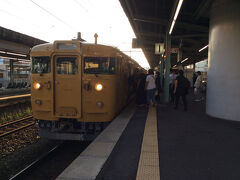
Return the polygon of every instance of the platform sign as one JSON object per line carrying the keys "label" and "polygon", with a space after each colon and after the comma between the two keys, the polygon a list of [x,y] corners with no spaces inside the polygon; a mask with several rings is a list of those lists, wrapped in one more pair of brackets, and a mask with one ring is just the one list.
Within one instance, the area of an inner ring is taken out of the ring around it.
{"label": "platform sign", "polygon": [[163,54],[164,52],[164,43],[155,43],[155,54]]}

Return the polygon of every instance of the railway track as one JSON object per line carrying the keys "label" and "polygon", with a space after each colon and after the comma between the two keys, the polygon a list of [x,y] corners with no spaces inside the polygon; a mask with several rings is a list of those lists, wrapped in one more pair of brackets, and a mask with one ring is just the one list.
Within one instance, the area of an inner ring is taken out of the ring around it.
{"label": "railway track", "polygon": [[4,107],[19,103],[23,103],[27,101],[30,101],[31,94],[20,94],[22,95],[17,95],[4,97],[0,97],[0,107]]}
{"label": "railway track", "polygon": [[22,179],[21,178],[29,172],[27,171],[32,171],[30,170],[34,168],[35,166],[35,169],[38,165],[39,164],[49,157],[52,156],[50,155],[59,148],[61,144],[59,144],[55,146],[50,150],[41,156],[37,159],[22,170],[16,174],[12,177],[11,176],[10,180]]}
{"label": "railway track", "polygon": [[11,121],[7,123],[0,125],[0,137],[3,137],[19,131],[26,128],[34,125],[35,123],[35,121],[33,121],[33,116],[27,116],[29,117],[25,117],[14,121]]}
{"label": "railway track", "polygon": [[91,142],[78,142],[64,141],[57,145],[49,151],[47,152],[32,163],[22,170],[15,175],[10,178],[10,180],[23,180],[21,179],[28,180],[43,180],[41,179],[47,180],[51,180],[56,179],[59,174],[86,148],[89,144]]}

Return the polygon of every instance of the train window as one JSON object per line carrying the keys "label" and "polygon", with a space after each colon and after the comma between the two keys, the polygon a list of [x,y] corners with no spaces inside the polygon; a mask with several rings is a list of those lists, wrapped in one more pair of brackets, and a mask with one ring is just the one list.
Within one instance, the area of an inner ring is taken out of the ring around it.
{"label": "train window", "polygon": [[84,73],[91,74],[114,74],[115,72],[115,58],[101,57],[85,57],[84,60]]}
{"label": "train window", "polygon": [[60,74],[77,74],[77,69],[78,71],[77,64],[77,58],[75,57],[58,57],[57,60],[57,73]]}
{"label": "train window", "polygon": [[51,64],[50,57],[48,56],[40,56],[38,57],[32,57],[31,72],[31,73],[36,74],[40,74],[49,73],[51,70]]}

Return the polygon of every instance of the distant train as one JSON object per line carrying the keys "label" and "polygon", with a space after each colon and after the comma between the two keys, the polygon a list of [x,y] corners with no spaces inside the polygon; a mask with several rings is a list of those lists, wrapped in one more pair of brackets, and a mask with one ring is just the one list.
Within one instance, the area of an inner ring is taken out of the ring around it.
{"label": "distant train", "polygon": [[77,40],[69,41],[56,41],[52,44],[50,43],[39,45],[33,47],[30,54],[31,58],[31,98],[33,117],[38,120],[38,125],[40,129],[40,136],[54,139],[85,140],[91,139],[97,135],[121,110],[134,95],[134,78],[136,74],[142,71],[140,65],[116,48],[109,46],[94,44],[83,43]]}

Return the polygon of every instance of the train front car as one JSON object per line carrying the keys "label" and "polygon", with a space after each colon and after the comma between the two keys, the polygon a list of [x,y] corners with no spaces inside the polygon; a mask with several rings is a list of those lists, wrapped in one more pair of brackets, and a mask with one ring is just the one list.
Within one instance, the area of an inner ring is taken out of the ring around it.
{"label": "train front car", "polygon": [[[112,47],[93,44],[82,44],[76,40],[70,41],[55,41],[54,44],[45,44],[32,47],[31,54],[32,63],[31,68],[31,97],[33,116],[37,119],[40,130],[40,136],[53,139],[74,140],[89,140],[97,136],[101,131],[119,112],[127,102],[128,81],[130,74],[123,62],[127,63],[127,58],[123,58],[120,51]],[[133,66],[134,63],[131,63],[128,67]]]}

